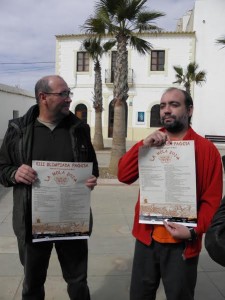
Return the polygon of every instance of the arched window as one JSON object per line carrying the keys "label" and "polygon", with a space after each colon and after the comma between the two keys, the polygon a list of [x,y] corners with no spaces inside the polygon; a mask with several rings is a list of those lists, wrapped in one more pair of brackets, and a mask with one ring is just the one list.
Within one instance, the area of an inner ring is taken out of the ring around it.
{"label": "arched window", "polygon": [[153,106],[151,110],[150,117],[150,127],[160,127],[162,126],[160,120],[160,106],[161,105],[157,104]]}
{"label": "arched window", "polygon": [[[109,105],[109,109],[108,126],[108,137],[112,137],[113,135],[113,131],[114,115],[114,109],[113,100],[112,100]],[[127,126],[128,110],[127,104],[125,101],[125,123],[126,137],[127,135]]]}
{"label": "arched window", "polygon": [[79,118],[85,123],[87,123],[87,109],[86,105],[82,104],[78,104],[75,109],[75,115]]}

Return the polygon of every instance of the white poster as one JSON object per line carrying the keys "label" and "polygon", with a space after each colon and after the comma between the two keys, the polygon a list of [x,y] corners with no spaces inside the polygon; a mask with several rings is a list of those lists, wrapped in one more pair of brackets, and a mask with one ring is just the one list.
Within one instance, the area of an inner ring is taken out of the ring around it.
{"label": "white poster", "polygon": [[32,163],[32,167],[37,173],[37,179],[32,188],[32,228],[33,242],[39,242],[49,240],[78,239],[88,238],[90,211],[90,190],[85,184],[86,180],[92,175],[92,163],[80,162],[66,162],[44,161],[38,161],[34,160]]}
{"label": "white poster", "polygon": [[167,220],[180,223],[187,226],[197,226],[197,220],[196,187],[195,158],[194,141],[185,140],[183,141],[174,141],[170,144],[160,147],[141,147],[139,150],[139,172],[140,194],[140,211],[139,222],[141,223],[154,224],[163,224],[163,220]]}

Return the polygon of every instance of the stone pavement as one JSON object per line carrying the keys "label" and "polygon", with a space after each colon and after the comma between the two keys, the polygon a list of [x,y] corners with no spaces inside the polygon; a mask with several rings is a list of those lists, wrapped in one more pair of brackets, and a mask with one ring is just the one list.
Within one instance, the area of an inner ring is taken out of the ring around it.
{"label": "stone pavement", "polygon": [[[128,186],[121,184],[116,180],[99,180],[99,184],[92,193],[91,205],[93,210],[94,222],[93,233],[89,241],[89,262],[88,281],[91,293],[92,300],[129,300],[129,288],[133,254],[134,246],[134,240],[131,234],[134,208],[138,192],[138,183]],[[21,289],[23,277],[23,271],[19,261],[16,240],[12,228],[11,220],[12,218],[12,189],[7,189],[0,186],[0,300],[21,300]],[[204,248],[203,249],[200,256],[198,271],[198,277],[195,300],[220,300],[225,299],[225,269],[212,261],[209,257]],[[69,299],[67,295],[65,282],[62,278],[59,264],[55,251],[53,251],[50,262],[46,284],[46,300],[63,300]],[[107,166],[109,159],[109,154],[107,151],[97,152],[100,166]],[[161,285],[157,295],[157,300],[166,300],[165,296]]]}

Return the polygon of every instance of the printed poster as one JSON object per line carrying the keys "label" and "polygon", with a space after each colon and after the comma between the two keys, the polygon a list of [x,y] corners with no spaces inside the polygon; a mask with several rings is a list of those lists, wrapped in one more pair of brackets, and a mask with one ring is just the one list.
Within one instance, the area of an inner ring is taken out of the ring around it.
{"label": "printed poster", "polygon": [[163,220],[166,220],[183,224],[184,225],[193,227],[197,226],[196,182],[195,159],[194,141],[188,140],[184,140],[180,141],[174,141],[170,144],[159,147],[141,147],[139,150],[139,173],[140,195],[140,211],[139,222],[147,224],[163,224]]}
{"label": "printed poster", "polygon": [[92,163],[80,162],[68,162],[40,161],[34,160],[32,163],[32,167],[37,173],[38,177],[36,181],[32,186],[32,228],[33,242],[40,242],[50,240],[79,239],[87,239],[89,230],[90,206],[90,189],[85,184],[86,180],[92,175]]}

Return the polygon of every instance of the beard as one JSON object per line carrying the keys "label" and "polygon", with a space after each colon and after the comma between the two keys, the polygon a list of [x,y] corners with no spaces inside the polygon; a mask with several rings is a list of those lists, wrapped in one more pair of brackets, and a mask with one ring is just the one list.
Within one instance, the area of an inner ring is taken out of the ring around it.
{"label": "beard", "polygon": [[186,126],[186,123],[181,121],[181,119],[176,119],[176,117],[174,116],[170,116],[171,120],[172,119],[174,120],[170,122],[165,122],[166,117],[162,117],[160,121],[161,121],[161,123],[165,129],[169,132],[174,133],[178,133],[182,131]]}

